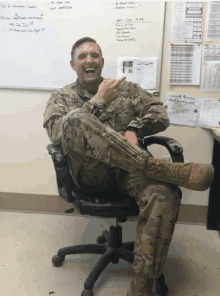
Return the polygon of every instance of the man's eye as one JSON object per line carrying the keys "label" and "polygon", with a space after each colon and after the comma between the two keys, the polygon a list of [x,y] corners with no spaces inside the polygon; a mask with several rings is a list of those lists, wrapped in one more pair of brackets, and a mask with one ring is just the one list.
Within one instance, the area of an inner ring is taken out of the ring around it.
{"label": "man's eye", "polygon": [[81,55],[80,57],[79,55],[79,59],[85,59],[85,55]]}

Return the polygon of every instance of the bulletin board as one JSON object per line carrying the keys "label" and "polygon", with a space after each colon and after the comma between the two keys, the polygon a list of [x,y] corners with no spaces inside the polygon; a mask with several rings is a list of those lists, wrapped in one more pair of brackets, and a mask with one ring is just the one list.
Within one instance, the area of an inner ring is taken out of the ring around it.
{"label": "bulletin board", "polygon": [[51,90],[62,87],[76,80],[76,75],[69,65],[72,45],[79,39],[86,36],[94,38],[101,47],[105,63],[102,73],[103,77],[116,78],[117,66],[117,60],[121,57],[127,57],[146,58],[150,57],[157,58],[157,70],[156,87],[151,91],[155,94],[159,93],[163,39],[165,7],[165,2],[134,1],[109,1],[103,0],[93,1],[89,0],[71,1],[30,1],[0,1],[0,50],[1,54],[0,69],[0,88],[36,89]]}

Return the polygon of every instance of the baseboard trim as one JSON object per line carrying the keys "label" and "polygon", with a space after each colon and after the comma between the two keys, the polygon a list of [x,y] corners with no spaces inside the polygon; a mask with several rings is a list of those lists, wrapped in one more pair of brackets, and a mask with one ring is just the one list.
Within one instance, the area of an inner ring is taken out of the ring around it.
{"label": "baseboard trim", "polygon": [[[66,214],[64,211],[72,207],[72,204],[66,202],[61,198],[57,195],[44,195],[36,194],[16,193],[0,192],[0,211],[10,211],[32,213],[48,214],[69,215],[76,215],[82,216],[77,212],[70,214]],[[179,217],[177,224],[190,224],[201,225],[206,226],[207,220],[207,216],[208,206],[196,205],[185,204],[181,204]],[[129,220],[136,220],[138,217],[130,217]]]}

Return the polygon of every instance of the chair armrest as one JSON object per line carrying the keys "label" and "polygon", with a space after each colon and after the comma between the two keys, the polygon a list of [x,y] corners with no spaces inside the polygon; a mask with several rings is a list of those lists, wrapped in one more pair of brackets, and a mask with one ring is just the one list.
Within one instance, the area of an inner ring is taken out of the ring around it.
{"label": "chair armrest", "polygon": [[69,203],[73,203],[75,200],[75,196],[73,195],[74,183],[69,171],[68,161],[66,156],[64,154],[61,147],[54,146],[53,144],[48,144],[47,147],[48,152],[51,156],[54,166],[56,174],[57,185],[59,196]]}
{"label": "chair armrest", "polygon": [[166,147],[170,154],[171,158],[173,162],[184,162],[183,151],[183,149],[180,143],[172,138],[167,137],[163,136],[151,136],[143,139],[143,143],[142,146],[145,150],[148,146],[155,144],[161,145],[165,147]]}

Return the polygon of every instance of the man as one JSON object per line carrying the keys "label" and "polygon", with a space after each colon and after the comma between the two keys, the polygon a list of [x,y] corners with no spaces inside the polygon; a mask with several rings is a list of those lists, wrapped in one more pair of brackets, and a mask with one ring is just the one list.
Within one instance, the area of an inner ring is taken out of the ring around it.
{"label": "man", "polygon": [[72,176],[84,192],[110,191],[116,183],[120,191],[135,197],[140,209],[134,253],[135,257],[133,267],[135,275],[127,295],[132,296],[153,296],[152,288],[154,283],[161,274],[165,263],[169,247],[178,217],[180,205],[180,199],[177,185],[194,190],[205,190],[209,188],[213,180],[214,170],[212,166],[203,163],[171,164],[166,164],[159,159],[153,158],[148,151],[145,151],[138,146],[139,141],[144,137],[163,131],[170,125],[167,113],[161,102],[144,90],[137,84],[125,80],[125,77],[117,80],[113,79],[104,79],[101,75],[104,62],[101,49],[94,39],[85,37],[77,41],[72,48],[70,65],[78,77],[76,82],[54,92],[51,96],[47,104],[44,115],[44,126],[52,143],[62,148],[68,159]]}

